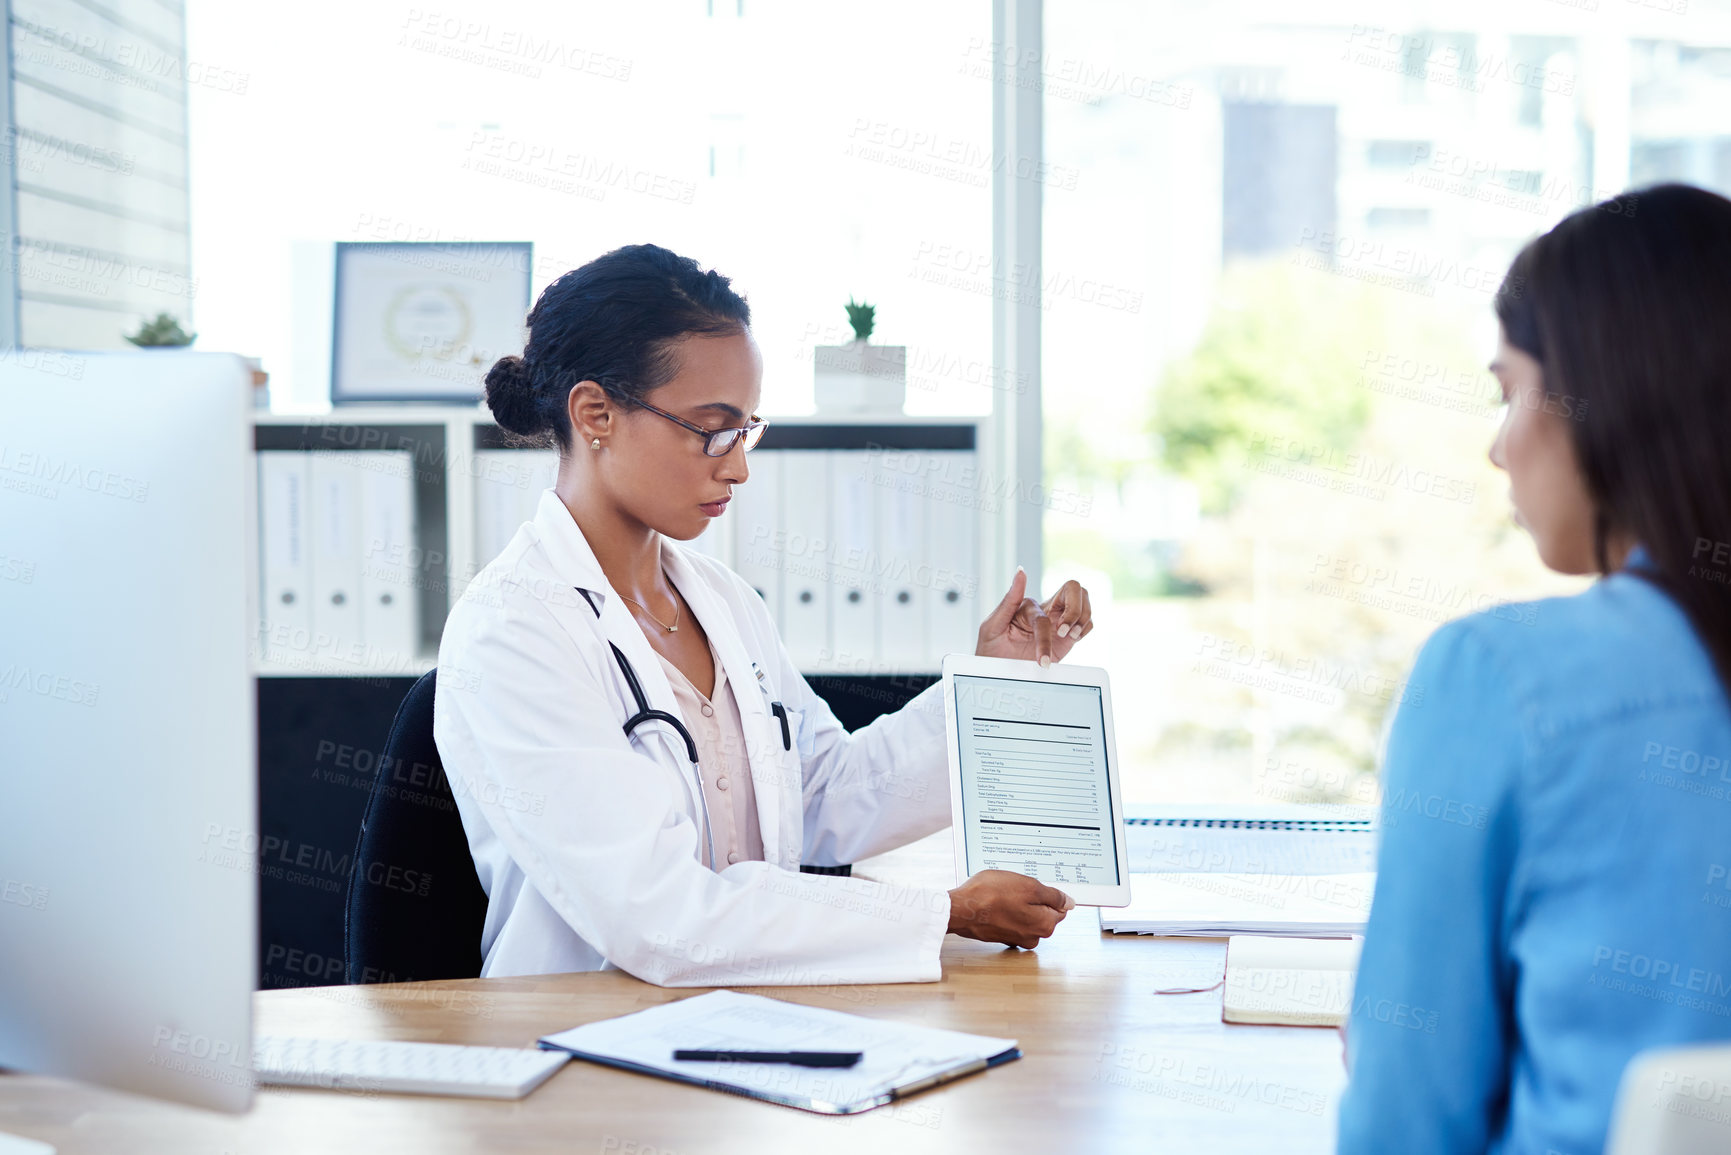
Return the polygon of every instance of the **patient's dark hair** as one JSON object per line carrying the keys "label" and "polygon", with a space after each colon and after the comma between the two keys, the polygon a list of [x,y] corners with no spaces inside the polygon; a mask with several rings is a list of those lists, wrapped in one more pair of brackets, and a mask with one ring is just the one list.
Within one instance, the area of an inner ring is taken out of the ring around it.
{"label": "patient's dark hair", "polygon": [[545,288],[527,318],[529,335],[524,354],[501,357],[487,373],[485,399],[499,425],[520,438],[546,444],[550,438],[564,453],[572,446],[566,399],[577,382],[593,379],[614,399],[627,406],[672,379],[678,371],[677,342],[688,336],[730,336],[747,331],[751,314],[746,300],[731,288],[729,279],[657,245],[643,244],[619,248],[561,276]]}
{"label": "patient's dark hair", "polygon": [[1542,363],[1546,393],[1573,400],[1559,411],[1580,413],[1570,424],[1574,446],[1595,509],[1595,557],[1601,573],[1609,570],[1605,538],[1618,530],[1645,546],[1653,565],[1635,570],[1678,602],[1712,656],[1723,686],[1731,689],[1731,469],[1731,200],[1689,185],[1665,184],[1623,194],[1573,214],[1522,249],[1496,297],[1496,311],[1509,342]]}

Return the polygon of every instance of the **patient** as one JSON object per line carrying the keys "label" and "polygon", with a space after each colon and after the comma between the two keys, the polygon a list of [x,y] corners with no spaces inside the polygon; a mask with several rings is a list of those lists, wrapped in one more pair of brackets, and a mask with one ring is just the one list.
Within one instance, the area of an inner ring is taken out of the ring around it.
{"label": "patient", "polygon": [[1701,190],[1672,184],[1621,196],[1570,216],[1518,255],[1495,301],[1502,334],[1493,368],[1507,407],[1489,456],[1508,476],[1515,513],[1547,566],[1563,573],[1605,575],[1581,595],[1538,601],[1530,614],[1478,614],[1440,628],[1420,652],[1386,750],[1381,858],[1348,1034],[1350,1081],[1339,1115],[1341,1152],[1522,1152],[1584,1155],[1602,1150],[1619,1077],[1634,1053],[1656,1045],[1731,1038],[1731,761],[1731,201]]}

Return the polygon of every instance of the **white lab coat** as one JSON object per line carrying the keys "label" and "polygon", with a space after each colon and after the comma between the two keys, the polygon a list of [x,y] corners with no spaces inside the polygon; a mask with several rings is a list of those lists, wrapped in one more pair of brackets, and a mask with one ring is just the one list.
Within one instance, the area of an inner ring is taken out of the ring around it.
{"label": "white lab coat", "polygon": [[[948,892],[798,873],[799,864],[835,865],[874,855],[939,830],[950,820],[941,686],[930,687],[901,710],[849,735],[792,664],[762,600],[745,581],[714,559],[663,541],[665,567],[719,654],[741,713],[766,859],[708,869],[696,783],[683,741],[665,724],[645,723],[627,740],[621,725],[637,710],[608,642],[628,656],[652,707],[680,716],[670,685],[639,625],[606,580],[584,536],[553,489],[546,490],[535,515],[470,585],[448,618],[439,655],[434,734],[489,902],[482,942],[485,977],[619,968],[660,986],[936,981],[949,912]],[[784,703],[795,739],[788,751],[771,701]],[[590,590],[601,610],[599,619],[577,589]]]}

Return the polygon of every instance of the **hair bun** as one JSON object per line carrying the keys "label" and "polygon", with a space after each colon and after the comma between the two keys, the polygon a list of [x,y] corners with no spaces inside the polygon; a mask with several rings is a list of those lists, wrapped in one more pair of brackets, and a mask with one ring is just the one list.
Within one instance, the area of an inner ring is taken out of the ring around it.
{"label": "hair bun", "polygon": [[500,427],[522,436],[534,436],[550,429],[538,412],[529,366],[520,355],[507,355],[497,360],[485,377],[485,399]]}

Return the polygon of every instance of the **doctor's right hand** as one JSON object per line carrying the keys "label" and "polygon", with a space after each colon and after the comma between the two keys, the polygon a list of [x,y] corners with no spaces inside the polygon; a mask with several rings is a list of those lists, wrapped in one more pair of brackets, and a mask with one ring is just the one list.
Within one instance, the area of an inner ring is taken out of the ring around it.
{"label": "doctor's right hand", "polygon": [[976,873],[960,886],[950,891],[951,911],[948,932],[962,937],[1032,949],[1037,946],[1039,940],[1050,936],[1075,902],[1062,892],[1023,874],[1001,870],[986,870]]}

